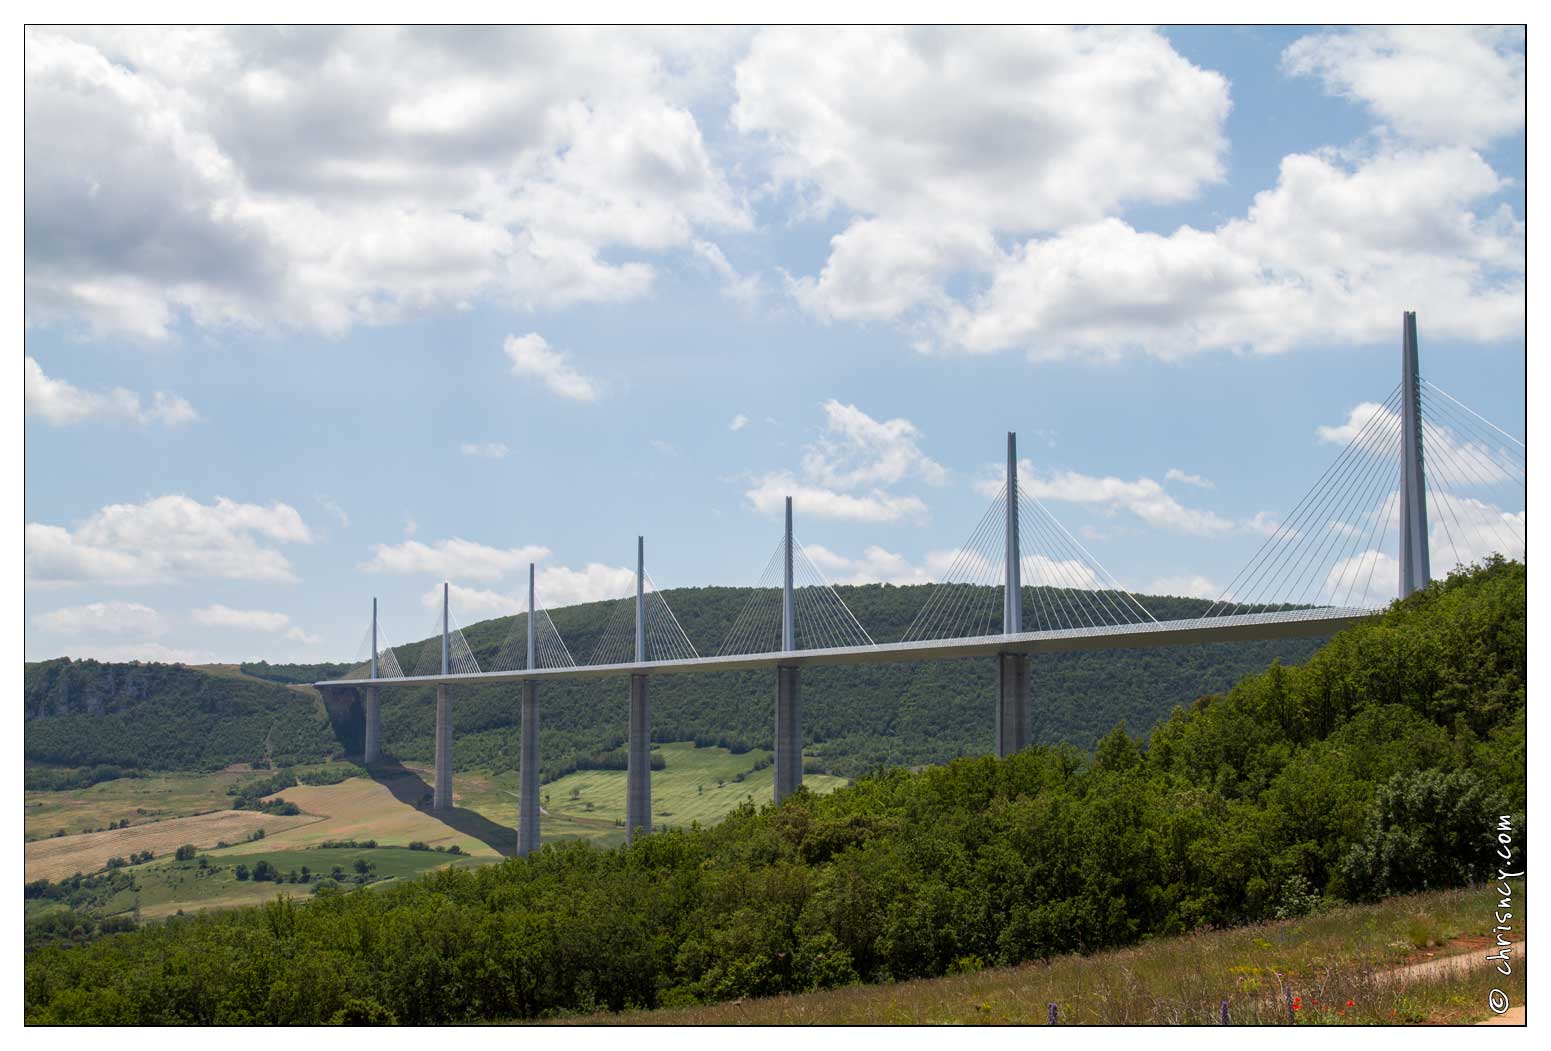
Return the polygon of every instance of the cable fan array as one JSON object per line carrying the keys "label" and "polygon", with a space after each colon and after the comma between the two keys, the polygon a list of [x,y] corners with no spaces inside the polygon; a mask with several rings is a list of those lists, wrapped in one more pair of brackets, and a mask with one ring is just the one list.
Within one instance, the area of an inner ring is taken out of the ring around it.
{"label": "cable fan array", "polygon": [[[876,645],[874,641],[852,613],[822,572],[807,555],[801,543],[793,537],[793,579],[794,645],[799,651]],[[732,624],[718,652],[722,655],[778,652],[782,647],[784,571],[786,543],[784,537],[776,546],[750,597]]]}
{"label": "cable fan array", "polygon": [[[648,573],[643,582],[644,643],[645,647],[644,660],[649,661],[694,659],[700,656]],[[616,601],[604,631],[600,636],[588,661],[590,665],[634,663],[636,659],[635,642],[635,611],[636,597],[632,595]]]}
{"label": "cable fan array", "polygon": [[1522,560],[1526,549],[1526,451],[1524,445],[1425,379],[1421,384],[1422,446],[1429,508],[1430,548],[1435,569],[1444,563],[1438,556],[1446,547],[1455,566],[1468,564],[1493,553]]}
{"label": "cable fan array", "polygon": [[[1017,509],[1022,632],[1092,630],[1155,622],[1153,615],[1094,558],[1038,500],[1020,491]],[[1006,530],[1008,487],[1004,484],[946,571],[930,587],[926,602],[903,636],[905,642],[952,638],[984,637],[1003,633],[1006,565]]]}
{"label": "cable fan array", "polygon": [[[554,625],[547,610],[540,603],[534,611],[536,668],[576,667],[576,663]],[[521,613],[515,617],[502,644],[486,671],[510,671],[527,670],[527,629],[529,614]]]}
{"label": "cable fan array", "polygon": [[[1399,592],[1398,539],[1403,419],[1402,390],[1398,384],[1382,403],[1359,406],[1346,426],[1324,434],[1348,438],[1340,453],[1287,516],[1272,528],[1257,552],[1200,618],[1269,614],[1292,618],[1372,612]],[[1429,381],[1420,380],[1418,406],[1432,576],[1495,555],[1522,560],[1526,546],[1526,450],[1523,444]],[[1021,632],[1095,632],[1157,621],[1028,490],[1017,490]],[[925,603],[904,633],[901,642],[993,636],[1003,634],[1008,486],[1002,486],[947,569],[928,589]],[[805,651],[877,645],[796,538],[792,538],[794,648]],[[785,539],[776,546],[751,594],[730,626],[717,652],[722,655],[780,652],[782,639]],[[646,662],[697,659],[698,651],[648,574],[641,597]],[[635,595],[617,600],[587,662],[593,666],[636,662]],[[554,669],[578,665],[545,608],[534,610],[536,666]],[[514,617],[489,671],[519,671],[527,668],[527,613]],[[478,674],[480,666],[457,624],[448,624],[448,670],[454,674]],[[413,676],[440,675],[443,626],[439,612],[431,637],[418,649]],[[405,678],[405,671],[378,623],[378,678]],[[370,676],[371,634],[368,628],[346,680]]]}
{"label": "cable fan array", "polygon": [[[448,639],[448,673],[453,674],[478,674],[481,669],[459,626],[449,612],[446,626]],[[443,621],[439,613],[435,620],[432,634],[422,646],[414,667],[414,677],[441,675]]]}
{"label": "cable fan array", "polygon": [[[377,654],[377,678],[404,678],[404,673],[379,620],[377,628],[378,649]],[[356,650],[355,659],[351,668],[342,678],[346,679],[366,679],[371,677],[371,659],[372,629],[369,623]]]}
{"label": "cable fan array", "polygon": [[[1366,612],[1381,607],[1398,594],[1401,456],[1403,451],[1402,391],[1398,385],[1383,403],[1364,406],[1360,425],[1337,457],[1203,616],[1212,617],[1305,610]],[[1431,568],[1434,576],[1494,553],[1522,559],[1525,546],[1523,445],[1424,379],[1419,406]]]}

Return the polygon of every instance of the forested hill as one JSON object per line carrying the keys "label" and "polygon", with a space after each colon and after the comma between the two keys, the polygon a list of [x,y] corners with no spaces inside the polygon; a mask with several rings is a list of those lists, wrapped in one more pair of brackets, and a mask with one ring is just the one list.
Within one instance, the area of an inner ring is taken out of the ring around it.
{"label": "forested hill", "polygon": [[320,702],[314,696],[281,686],[174,665],[150,663],[107,663],[62,659],[26,664],[24,680],[24,757],[29,761],[73,767],[107,766],[147,769],[217,769],[235,762],[259,762],[270,758],[277,766],[322,758],[341,750]]}
{"label": "forested hill", "polygon": [[[282,686],[161,665],[53,661],[28,666],[26,685],[26,755],[29,760],[72,765],[110,764],[150,768],[209,767],[263,758],[266,742],[279,762],[360,750],[359,707],[334,709],[332,734],[305,697]],[[959,755],[983,754],[993,749],[994,658],[809,669],[804,676],[805,737],[824,769],[852,777],[881,766],[938,764]],[[1173,710],[1271,663],[1302,661],[1319,643],[1304,639],[1036,656],[1030,662],[1034,740],[1088,747],[1119,723],[1143,733]],[[662,676],[653,683],[653,738],[722,744],[740,750],[772,743],[773,683],[766,673]],[[622,683],[592,680],[545,684],[540,736],[546,780],[564,773],[578,757],[622,745],[627,725],[627,693]],[[519,718],[512,686],[458,687],[454,696],[455,764],[461,768],[511,769],[519,756]],[[699,652],[715,653],[752,589],[706,587],[663,592]],[[431,690],[393,687],[382,692],[384,747],[400,759],[429,762],[433,756]],[[899,639],[925,600],[925,586],[871,585],[836,589],[876,640]],[[551,610],[553,622],[578,660],[587,660],[617,607],[606,601]],[[483,667],[491,664],[509,633],[526,631],[524,616],[473,623],[463,633]],[[241,670],[279,684],[340,675],[344,665],[243,665]],[[1208,605],[1200,600],[1141,596],[1159,619],[1191,616]],[[428,639],[395,648],[400,665],[411,671]],[[1040,614],[1031,596],[1026,615],[1032,625]]]}
{"label": "forested hill", "polygon": [[580,842],[547,845],[535,855],[475,869],[447,870],[373,893],[323,893],[305,906],[289,901],[183,918],[73,948],[43,947],[26,958],[24,1005],[28,1023],[198,1024],[463,1023],[726,1000],[872,981],[895,981],[1131,944],[1148,937],[1306,914],[1330,904],[1474,883],[1495,876],[1499,827],[1512,828],[1513,865],[1524,869],[1527,651],[1524,566],[1498,561],[1412,595],[1378,620],[1349,627],[1300,667],[1273,667],[1174,713],[1141,744],[1123,733],[1108,734],[1091,757],[1067,748],[1033,747],[1005,760],[978,756],[916,773],[889,770],[822,797],[799,791],[779,806],[744,806],[713,828],[662,832],[615,851]]}

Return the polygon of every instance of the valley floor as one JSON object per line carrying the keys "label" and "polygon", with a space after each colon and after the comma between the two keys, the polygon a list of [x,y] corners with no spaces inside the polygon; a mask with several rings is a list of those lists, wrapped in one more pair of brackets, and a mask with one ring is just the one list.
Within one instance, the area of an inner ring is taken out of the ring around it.
{"label": "valley floor", "polygon": [[[296,785],[277,794],[303,811],[289,816],[230,809],[229,788],[267,776],[267,771],[234,770],[119,779],[76,790],[25,793],[25,880],[61,880],[101,872],[111,859],[152,851],[154,860],[116,870],[133,877],[134,889],[91,895],[90,911],[99,916],[138,912],[142,921],[177,912],[255,904],[281,894],[306,897],[311,886],[237,880],[235,866],[267,860],[283,874],[307,866],[312,877],[329,874],[338,862],[349,872],[358,854],[374,864],[373,881],[414,876],[442,864],[485,864],[515,852],[518,809],[517,774],[459,773],[454,777],[454,808],[445,814],[429,811],[431,770],[389,762],[373,768],[371,778],[353,777],[331,785]],[[774,779],[768,751],[738,753],[681,742],[655,746],[667,765],[652,776],[654,817],[663,825],[713,824],[744,801],[770,802]],[[606,847],[624,843],[625,771],[576,771],[543,786],[543,842],[582,838]],[[845,783],[844,778],[808,774],[804,783],[814,792],[827,792]],[[325,841],[376,841],[377,848],[318,852]],[[173,862],[171,853],[184,844],[194,846],[204,862]],[[28,901],[29,919],[63,904]],[[424,843],[430,851],[406,851],[411,842]],[[445,851],[455,848],[467,857],[450,859]],[[307,768],[327,773],[329,765]]]}

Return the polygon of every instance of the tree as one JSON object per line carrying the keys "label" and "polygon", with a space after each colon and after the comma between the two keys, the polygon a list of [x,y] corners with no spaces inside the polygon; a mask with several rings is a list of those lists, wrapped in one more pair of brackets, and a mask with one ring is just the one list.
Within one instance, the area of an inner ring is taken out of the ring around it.
{"label": "tree", "polygon": [[194,859],[196,852],[195,847],[191,844],[185,844],[177,848],[175,852],[175,860],[180,861],[188,861]]}
{"label": "tree", "polygon": [[235,872],[236,879],[240,881],[246,881],[250,879],[250,870],[246,864],[239,863],[236,867]]}
{"label": "tree", "polygon": [[1435,769],[1395,775],[1377,793],[1362,837],[1343,860],[1342,873],[1348,894],[1357,899],[1375,900],[1388,895],[1479,882],[1493,874],[1495,821],[1503,808],[1479,776],[1469,769],[1446,773]]}
{"label": "tree", "polygon": [[1139,765],[1143,759],[1142,751],[1135,740],[1127,733],[1123,720],[1098,742],[1095,751],[1095,766],[1101,769],[1119,772],[1127,771]]}

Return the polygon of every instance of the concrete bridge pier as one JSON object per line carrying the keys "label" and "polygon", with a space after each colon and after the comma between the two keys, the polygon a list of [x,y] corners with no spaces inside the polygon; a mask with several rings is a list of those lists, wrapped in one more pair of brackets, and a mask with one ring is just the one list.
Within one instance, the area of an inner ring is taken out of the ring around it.
{"label": "concrete bridge pier", "polygon": [[[380,713],[378,688],[374,685],[367,687],[364,712],[363,762],[368,764],[380,761]],[[369,663],[369,677],[374,683],[378,676],[378,645],[377,600],[374,596],[372,603],[371,637]]]}
{"label": "concrete bridge pier", "polygon": [[433,810],[447,810],[453,806],[451,756],[452,735],[449,690],[447,685],[437,685],[436,690],[435,750]]}
{"label": "concrete bridge pier", "polygon": [[540,783],[538,684],[532,680],[522,683],[519,806],[518,856],[526,856],[538,850],[540,843]]}
{"label": "concrete bridge pier", "polygon": [[796,666],[778,666],[777,671],[777,694],[775,720],[774,800],[778,804],[802,785],[802,743],[800,681],[800,668]]}
{"label": "concrete bridge pier", "polygon": [[[637,835],[649,834],[652,830],[650,774],[650,712],[647,674],[640,672],[631,674],[627,761],[627,812],[626,817],[627,843],[634,842]],[[635,661],[641,665],[648,660],[644,600],[644,537],[638,537],[638,559],[635,613]]]}
{"label": "concrete bridge pier", "polygon": [[[435,758],[433,794],[433,810],[445,810],[453,807],[452,789],[451,750],[452,739],[449,691],[447,684],[438,684],[436,688],[435,743]],[[441,648],[441,675],[449,674],[450,658],[449,609],[449,584],[444,580],[443,617]]]}
{"label": "concrete bridge pier", "polygon": [[637,836],[652,832],[650,769],[650,712],[648,690],[648,675],[632,673],[630,683],[630,702],[627,765],[627,842],[633,842]]}
{"label": "concrete bridge pier", "polygon": [[377,686],[368,686],[365,691],[363,761],[368,764],[380,761],[381,757],[380,711],[379,692]]}
{"label": "concrete bridge pier", "polygon": [[1028,684],[1027,655],[1020,653],[1002,653],[998,655],[999,669],[999,699],[996,730],[997,757],[1005,758],[1022,750],[1028,745]]}
{"label": "concrete bridge pier", "polygon": [[[538,684],[534,679],[522,683],[519,805],[518,856],[526,856],[540,848],[540,784]],[[535,618],[535,565],[530,563],[526,650],[526,668],[531,671],[537,669],[536,623]]]}
{"label": "concrete bridge pier", "polygon": [[[795,665],[778,665],[775,722],[774,800],[778,804],[802,785],[802,749],[800,667]],[[783,652],[795,652],[796,617],[793,576],[793,509],[791,496],[785,499],[783,599],[781,647]]]}

